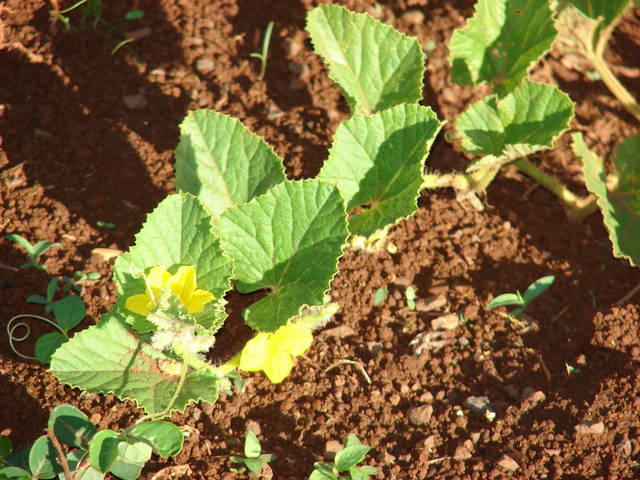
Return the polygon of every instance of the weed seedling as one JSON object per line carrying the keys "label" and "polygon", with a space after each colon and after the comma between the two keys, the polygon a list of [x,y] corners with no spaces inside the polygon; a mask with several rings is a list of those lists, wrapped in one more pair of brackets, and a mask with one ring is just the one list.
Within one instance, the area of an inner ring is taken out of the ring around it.
{"label": "weed seedling", "polygon": [[230,456],[229,459],[232,463],[243,465],[238,468],[231,468],[230,470],[235,473],[242,473],[247,470],[254,473],[262,471],[265,465],[276,459],[276,456],[272,454],[261,454],[261,446],[259,440],[253,432],[248,431],[245,438],[244,449],[244,457]]}
{"label": "weed seedling", "polygon": [[18,268],[26,268],[33,267],[41,270],[46,271],[46,267],[39,262],[39,258],[45,251],[54,246],[61,246],[61,244],[56,242],[42,241],[32,244],[23,237],[17,234],[9,234],[4,237],[15,242],[24,248],[30,261],[23,264]]}
{"label": "weed seedling", "polygon": [[263,79],[266,71],[268,57],[268,53],[272,32],[274,26],[274,22],[270,21],[267,25],[265,31],[262,44],[261,52],[252,52],[250,55],[251,57],[256,58],[260,61],[260,69],[258,77],[261,81]]}
{"label": "weed seedling", "polygon": [[63,276],[62,278],[63,284],[62,288],[64,292],[68,292],[74,290],[81,293],[85,284],[89,282],[97,280],[101,278],[101,274],[97,272],[84,272],[78,271],[73,273],[73,277]]}
{"label": "weed seedling", "polygon": [[96,222],[96,226],[102,228],[111,229],[115,228],[115,224],[111,222],[99,221],[101,220],[97,221]]}
{"label": "weed seedling", "polygon": [[406,288],[405,294],[407,305],[410,310],[415,310],[416,308],[416,302],[415,304],[416,296],[416,292],[414,288],[410,286]]}
{"label": "weed seedling", "polygon": [[133,480],[139,477],[144,466],[154,453],[163,458],[176,455],[181,451],[184,437],[179,428],[167,421],[154,421],[138,424],[120,431],[108,430],[98,430],[85,414],[71,405],[63,404],[54,408],[50,415],[48,422],[47,434],[41,436],[30,446],[20,452],[12,452],[11,442],[7,436],[0,434],[0,478],[25,479],[41,479],[57,478],[61,480],[103,479],[107,472],[118,478]]}
{"label": "weed seedling", "polygon": [[356,465],[364,460],[371,447],[363,444],[359,440],[356,435],[350,434],[345,441],[345,447],[337,453],[333,463],[318,462],[314,463],[314,469],[308,480],[368,480],[371,476],[376,475],[377,471],[374,467],[368,466],[358,466]]}
{"label": "weed seedling", "polygon": [[555,278],[553,275],[542,277],[531,284],[522,295],[518,290],[514,293],[506,293],[496,296],[487,306],[487,310],[503,306],[516,306],[520,307],[512,311],[509,315],[516,318],[523,314],[529,304],[543,293],[553,284]]}
{"label": "weed seedling", "polygon": [[54,303],[53,298],[56,292],[58,283],[58,279],[54,277],[49,282],[46,289],[45,296],[34,294],[30,295],[26,300],[27,303],[44,305],[46,314],[52,313]]}
{"label": "weed seedling", "polygon": [[378,305],[384,302],[388,296],[388,288],[385,286],[376,290],[375,294],[374,295],[374,305]]}

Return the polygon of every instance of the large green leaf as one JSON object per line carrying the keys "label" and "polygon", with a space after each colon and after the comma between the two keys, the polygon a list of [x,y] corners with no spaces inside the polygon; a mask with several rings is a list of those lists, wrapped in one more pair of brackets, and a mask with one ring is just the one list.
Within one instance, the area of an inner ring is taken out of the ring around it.
{"label": "large green leaf", "polygon": [[629,0],[570,0],[569,2],[577,8],[584,14],[590,18],[596,20],[601,16],[603,19],[603,26],[607,26],[617,19],[623,12],[629,4]]}
{"label": "large green leaf", "polygon": [[350,233],[366,236],[414,213],[417,207],[416,202],[421,187],[425,158],[441,126],[435,113],[428,107],[404,104],[367,117],[354,117],[342,123],[336,132],[332,148],[318,178],[337,186],[349,210],[366,205],[366,209],[349,218]]}
{"label": "large green leaf", "polygon": [[[55,352],[52,358],[50,371],[63,383],[95,393],[113,393],[120,399],[132,399],[147,412],[152,414],[163,411],[168,405],[178,385],[179,376],[174,369],[165,368],[172,362],[167,356],[151,347],[129,331],[116,315],[106,315],[98,324],[80,332]],[[214,374],[205,370],[197,370],[188,372],[183,386],[172,409],[181,411],[192,401],[204,400],[213,404],[217,399],[217,380]]]}
{"label": "large green leaf", "polygon": [[488,156],[471,167],[469,172],[500,165],[540,150],[552,147],[556,138],[566,130],[573,115],[573,103],[569,97],[555,86],[525,81],[502,99],[494,95],[485,98],[469,106],[456,122],[455,126],[462,139],[462,148],[469,153]]}
{"label": "large green leaf", "polygon": [[142,438],[147,441],[158,455],[164,458],[176,455],[181,451],[183,444],[184,436],[181,430],[173,424],[167,421],[158,420],[142,423],[137,425],[128,430],[128,434]]}
{"label": "large green leaf", "polygon": [[337,262],[347,235],[346,222],[343,201],[336,187],[314,179],[298,181],[286,181],[276,186],[266,194],[244,205],[236,206],[223,213],[219,225],[222,247],[234,262],[236,269],[235,277],[237,288],[242,294],[268,288],[272,294],[251,305],[245,312],[245,319],[250,326],[263,331],[273,331],[285,324],[290,317],[297,314],[303,305],[323,305],[323,296],[337,270]]}
{"label": "large green leaf", "polygon": [[176,188],[196,195],[216,218],[229,207],[246,202],[264,193],[273,186],[285,180],[282,162],[264,140],[249,131],[236,119],[227,115],[210,110],[196,110],[188,114],[181,125],[180,141],[176,150]]}
{"label": "large green leaf", "polygon": [[597,155],[587,148],[580,133],[573,133],[573,147],[576,154],[582,158],[585,182],[589,190],[595,195],[613,246],[613,252],[615,256],[628,259],[634,266],[640,266],[640,134],[629,136],[618,145],[614,153],[613,160],[617,181],[608,189],[606,171],[602,161]]}
{"label": "large green leaf", "polygon": [[505,94],[511,90],[525,77],[530,66],[549,49],[556,35],[548,0],[479,0],[476,6],[476,13],[468,22],[466,27],[456,30],[449,45],[452,78],[457,83],[464,85],[476,85],[486,82],[497,87],[496,91]]}
{"label": "large green leaf", "polygon": [[230,288],[229,282],[232,272],[232,262],[222,254],[218,239],[212,231],[211,217],[197,198],[186,192],[167,196],[149,215],[143,227],[136,237],[135,245],[126,253],[119,256],[116,261],[114,277],[118,288],[118,311],[141,332],[152,329],[152,325],[142,317],[126,310],[123,305],[127,297],[145,292],[144,273],[153,266],[161,266],[174,273],[180,265],[189,265],[194,267],[196,271],[198,288],[207,290],[213,293],[217,300],[209,304],[207,312],[214,318],[207,321],[211,325],[220,325],[225,317],[224,308],[215,308],[223,303],[223,294]]}
{"label": "large green leaf", "polygon": [[323,5],[313,9],[308,15],[307,26],[315,51],[322,57],[329,68],[331,78],[338,84],[343,92],[353,113],[367,115],[403,103],[417,103],[422,97],[422,82],[424,71],[424,56],[417,40],[406,36],[389,26],[383,24],[366,14],[358,14],[336,5]]}

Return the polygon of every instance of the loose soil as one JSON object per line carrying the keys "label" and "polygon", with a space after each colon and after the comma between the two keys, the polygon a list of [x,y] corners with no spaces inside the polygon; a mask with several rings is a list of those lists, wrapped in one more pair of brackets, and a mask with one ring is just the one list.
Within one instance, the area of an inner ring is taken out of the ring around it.
{"label": "loose soil", "polygon": [[[261,374],[249,375],[245,394],[221,398],[217,405],[195,405],[171,418],[188,433],[183,452],[175,458],[148,463],[142,478],[242,478],[229,472],[228,455],[239,453],[246,428],[259,429],[264,450],[279,456],[272,464],[274,479],[304,479],[310,474],[313,462],[326,458],[326,444],[354,432],[373,449],[367,461],[381,470],[378,478],[435,479],[623,479],[640,478],[640,360],[638,296],[615,305],[639,280],[638,270],[611,256],[611,247],[598,213],[579,226],[569,224],[558,201],[519,172],[508,168],[489,188],[482,213],[456,202],[452,191],[424,191],[417,214],[391,229],[397,254],[346,251],[330,293],[342,309],[284,383],[273,386]],[[44,0],[6,0],[0,9],[0,232],[61,242],[43,256],[50,275],[70,275],[75,271],[99,271],[103,278],[89,283],[81,294],[89,309],[83,328],[98,320],[113,302],[112,261],[91,253],[94,248],[128,249],[146,214],[173,188],[173,152],[178,140],[178,124],[188,110],[206,107],[232,114],[265,139],[283,156],[291,179],[316,175],[338,123],[347,117],[346,107],[304,34],[305,13],[316,1],[194,0],[133,1],[146,17],[126,25],[127,30],[149,28],[148,35],[112,55],[113,41],[102,28],[68,32],[50,18],[50,5]],[[43,433],[50,408],[67,401],[88,413],[101,428],[127,427],[143,413],[131,403],[62,387],[40,364],[14,356],[3,332],[0,339],[0,429],[21,449]],[[435,48],[429,55],[423,103],[451,122],[478,93],[451,83],[446,59],[449,36],[473,11],[472,1],[399,0],[378,2],[347,0],[348,8],[369,12]],[[590,146],[608,158],[617,142],[639,127],[601,83],[585,76],[590,66],[555,48],[532,74],[538,80],[557,83],[578,103],[574,128],[585,131]],[[27,295],[44,292],[49,276],[33,269],[10,271],[24,262],[24,252],[5,238],[0,240],[0,318],[3,326],[16,313],[42,313],[42,307],[25,303]],[[530,308],[528,319],[510,322],[503,312],[483,308],[495,294],[520,289],[547,273],[556,275],[556,284]],[[607,60],[613,64],[634,67],[640,63],[640,11],[630,11],[614,34]],[[580,170],[565,134],[554,151],[534,158],[546,169],[583,193]],[[442,171],[462,167],[467,160],[440,136],[428,161]],[[260,47],[262,32],[270,19],[276,22],[266,77],[257,79],[258,63],[248,55]],[[232,351],[250,334],[232,319],[217,342]],[[451,312],[464,320],[455,329],[433,334],[432,319]],[[469,396],[488,396],[495,418],[473,412],[465,401]],[[133,2],[104,1],[106,19],[121,18]],[[430,342],[417,357],[411,341],[420,333],[432,333]],[[621,79],[638,97],[640,76],[622,72]],[[407,308],[406,286],[413,286],[419,295],[418,311]],[[374,292],[385,285],[390,291],[385,301],[374,306]],[[359,362],[371,378],[371,384],[354,364],[333,365],[344,359]],[[131,109],[122,99],[131,94],[145,101]],[[33,336],[48,331],[46,326],[33,324]],[[114,229],[97,227],[98,220],[116,224]],[[32,350],[32,339],[19,346],[26,354]],[[435,310],[426,311],[435,297],[441,302]]]}

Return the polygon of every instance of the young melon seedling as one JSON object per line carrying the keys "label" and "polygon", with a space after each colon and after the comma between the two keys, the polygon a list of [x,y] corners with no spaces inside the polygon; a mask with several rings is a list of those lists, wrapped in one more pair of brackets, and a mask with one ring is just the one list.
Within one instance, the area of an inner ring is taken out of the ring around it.
{"label": "young melon seedling", "polygon": [[244,449],[244,457],[230,456],[229,459],[232,463],[243,465],[238,468],[231,468],[230,470],[235,473],[242,473],[246,470],[255,473],[262,471],[265,465],[276,459],[276,456],[272,454],[261,454],[261,446],[259,440],[253,432],[248,431],[245,438]]}
{"label": "young melon seedling", "polygon": [[548,289],[552,285],[555,280],[555,276],[549,276],[541,277],[530,285],[522,295],[517,289],[515,293],[506,293],[496,296],[487,306],[487,310],[491,310],[498,307],[505,306],[516,306],[520,307],[512,311],[509,315],[516,318],[523,314],[527,307],[532,302]]}
{"label": "young melon seedling", "polygon": [[371,447],[361,443],[355,434],[350,434],[345,441],[345,447],[337,453],[333,463],[318,462],[314,463],[314,469],[308,480],[368,480],[371,476],[376,475],[377,469],[370,466],[357,466],[357,464],[362,462],[365,458]]}

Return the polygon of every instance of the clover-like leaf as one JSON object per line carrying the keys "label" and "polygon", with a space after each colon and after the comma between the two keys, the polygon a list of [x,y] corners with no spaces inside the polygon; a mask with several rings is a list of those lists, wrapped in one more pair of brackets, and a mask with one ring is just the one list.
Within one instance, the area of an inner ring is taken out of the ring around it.
{"label": "clover-like leaf", "polygon": [[92,440],[88,450],[92,467],[98,471],[104,473],[108,472],[116,458],[118,453],[118,444],[120,440],[120,434],[110,429],[105,429],[96,433]]}
{"label": "clover-like leaf", "polygon": [[640,266],[640,134],[631,135],[618,144],[614,152],[613,159],[615,170],[612,185],[608,187],[606,170],[601,159],[585,145],[582,135],[577,132],[572,135],[574,152],[582,159],[585,182],[591,193],[595,195],[613,246],[613,252],[616,257],[625,258],[634,266]]}
{"label": "clover-like leaf", "polygon": [[548,0],[479,0],[475,7],[476,11],[473,17],[469,19],[466,26],[454,32],[449,46],[450,52],[451,73],[454,81],[462,85],[476,85],[486,82],[494,85],[501,95],[508,93],[526,76],[528,70],[550,47],[556,35]]}
{"label": "clover-like leaf", "polygon": [[181,451],[184,439],[184,436],[179,428],[172,423],[167,421],[158,420],[142,423],[137,425],[128,430],[129,434],[146,440],[152,447],[155,453],[164,458],[176,455]]}
{"label": "clover-like leaf", "polygon": [[110,468],[111,473],[124,480],[134,480],[138,478],[146,462],[150,459],[152,452],[152,447],[143,441],[123,441],[118,444],[118,449],[117,456]]}
{"label": "clover-like leaf", "polygon": [[[132,399],[149,414],[162,412],[169,404],[178,386],[179,378],[175,368],[175,362],[143,341],[126,328],[121,318],[114,314],[106,314],[99,323],[80,332],[55,352],[52,358],[50,370],[62,383],[81,388],[92,393],[113,393],[120,399]],[[203,400],[213,404],[217,399],[217,377],[207,370],[196,370],[188,373],[173,406],[173,410],[182,411],[191,402]]]}
{"label": "clover-like leaf", "polygon": [[37,360],[41,363],[45,365],[50,363],[52,354],[63,344],[68,341],[68,338],[60,332],[50,332],[41,336],[36,340],[34,348],[34,353]]}
{"label": "clover-like leaf", "polygon": [[456,122],[455,126],[462,139],[462,148],[469,153],[487,156],[469,167],[470,172],[493,166],[497,167],[521,157],[543,149],[552,147],[556,138],[566,130],[573,115],[573,103],[569,97],[554,86],[532,82],[525,80],[509,94],[502,98],[493,95],[476,102],[466,109]]}
{"label": "clover-like leaf", "polygon": [[55,407],[51,413],[48,422],[48,429],[53,432],[57,439],[62,443],[69,446],[87,449],[92,438],[95,434],[96,428],[86,415],[83,412],[72,406],[67,404],[63,404]]}
{"label": "clover-like leaf", "polygon": [[57,301],[53,305],[53,310],[56,321],[57,324],[66,332],[76,327],[83,319],[86,312],[86,308],[84,303],[80,297],[76,295],[69,295]]}
{"label": "clover-like leaf", "polygon": [[367,117],[354,117],[342,123],[336,132],[329,156],[317,178],[336,185],[345,201],[348,211],[360,207],[367,206],[349,219],[349,228],[352,234],[367,236],[414,213],[417,208],[417,200],[421,186],[425,159],[441,126],[435,113],[427,106],[403,104]]}
{"label": "clover-like leaf", "polygon": [[223,295],[230,288],[229,282],[232,272],[232,262],[223,255],[217,236],[212,231],[211,217],[197,198],[187,193],[179,193],[165,198],[148,217],[142,229],[136,236],[136,243],[127,253],[120,255],[116,261],[114,277],[118,288],[118,312],[142,333],[154,327],[141,316],[130,312],[123,307],[127,297],[145,292],[144,273],[153,266],[162,266],[173,273],[182,265],[193,266],[196,272],[198,288],[212,292],[216,299],[210,307],[212,318],[208,322],[202,321],[204,327],[221,324],[226,314],[223,308],[215,308],[221,304]]}
{"label": "clover-like leaf", "polygon": [[422,97],[422,82],[424,71],[424,57],[418,41],[403,34],[366,14],[353,13],[343,7],[335,5],[323,5],[315,8],[308,14],[307,27],[315,50],[323,59],[329,68],[331,78],[340,86],[353,113],[368,115],[402,103],[417,103]]}
{"label": "clover-like leaf", "polygon": [[301,306],[323,304],[324,294],[337,270],[337,265],[347,233],[343,201],[336,187],[314,179],[298,181],[287,181],[278,185],[265,194],[244,205],[233,207],[222,214],[219,225],[222,247],[234,263],[236,270],[234,277],[237,289],[243,294],[265,289],[269,289],[271,294],[250,306],[245,312],[245,320],[251,326],[262,331],[273,331],[285,324],[290,317],[298,314]]}
{"label": "clover-like leaf", "polygon": [[176,188],[196,195],[215,218],[229,207],[246,202],[264,193],[270,188],[285,180],[282,161],[265,141],[251,132],[235,118],[210,110],[196,110],[188,114],[181,125],[180,141],[176,150]]}
{"label": "clover-like leaf", "polygon": [[29,455],[28,460],[29,464],[29,468],[34,478],[45,479],[50,479],[55,477],[62,469],[57,458],[57,453],[50,439],[46,436],[40,436],[33,444],[29,451]]}

